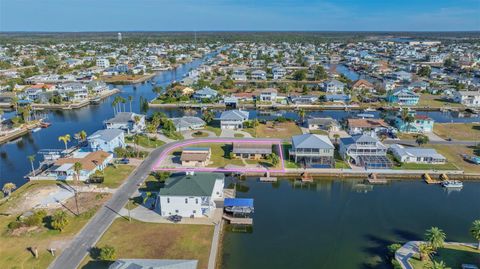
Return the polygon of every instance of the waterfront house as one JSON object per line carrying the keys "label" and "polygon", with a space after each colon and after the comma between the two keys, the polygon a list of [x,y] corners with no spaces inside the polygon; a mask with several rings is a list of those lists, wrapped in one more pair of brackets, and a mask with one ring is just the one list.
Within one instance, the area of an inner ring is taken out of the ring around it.
{"label": "waterfront house", "polygon": [[410,83],[407,88],[413,91],[425,91],[429,87],[429,83],[425,81],[417,81]]}
{"label": "waterfront house", "polygon": [[373,169],[391,168],[392,164],[390,160],[386,157],[387,151],[387,147],[376,138],[371,136],[367,134],[361,134],[348,137],[340,138],[340,144],[339,151],[343,159],[350,162],[352,164],[366,168]]}
{"label": "waterfront house", "polygon": [[239,129],[243,128],[243,123],[249,119],[249,113],[248,111],[238,110],[228,110],[222,112],[220,118],[219,117],[221,128],[222,129]]}
{"label": "waterfront house", "polygon": [[266,80],[266,75],[267,75],[265,71],[263,70],[255,70],[251,72],[251,79],[254,80]]}
{"label": "waterfront house", "polygon": [[351,135],[362,134],[366,133],[375,136],[387,133],[391,127],[390,125],[386,123],[383,119],[363,118],[356,119],[350,118],[347,122],[348,133]]}
{"label": "waterfront house", "polygon": [[351,100],[349,95],[341,94],[328,94],[326,95],[325,96],[325,100],[328,102],[334,102],[347,103]]}
{"label": "waterfront house", "polygon": [[253,160],[263,159],[267,158],[271,153],[272,155],[272,144],[270,143],[261,144],[257,143],[244,143],[236,142],[234,143],[233,144],[233,148],[232,152],[234,156],[234,157],[238,158],[247,159],[255,159]]}
{"label": "waterfront house", "polygon": [[193,98],[200,101],[204,99],[212,99],[217,97],[218,93],[217,91],[212,89],[208,87],[205,87],[201,89],[196,91],[193,95]]}
{"label": "waterfront house", "polygon": [[180,159],[182,166],[189,167],[203,167],[207,166],[210,160],[211,156],[211,149],[207,147],[197,147],[199,148],[193,147],[188,147],[190,148],[185,148],[183,149],[181,154]]}
{"label": "waterfront house", "polygon": [[453,93],[453,100],[454,102],[462,104],[466,106],[473,107],[480,107],[480,91],[457,91]]}
{"label": "waterfront house", "polygon": [[310,130],[320,130],[328,132],[334,132],[339,131],[340,127],[339,128],[339,123],[335,120],[329,117],[327,118],[311,118],[307,119],[307,128]]}
{"label": "waterfront house", "polygon": [[422,133],[433,132],[434,122],[434,120],[429,117],[425,115],[420,115],[416,114],[411,116],[413,117],[413,122],[405,122],[399,114],[395,119],[394,122],[395,127],[401,132],[410,133]]}
{"label": "waterfront house", "polygon": [[323,88],[325,92],[330,93],[343,93],[344,87],[345,87],[345,83],[343,83],[337,80],[333,79],[334,80],[329,80],[324,82],[323,84]]}
{"label": "waterfront house", "polygon": [[167,217],[173,215],[178,215],[184,217],[211,217],[217,207],[217,203],[221,204],[224,198],[223,194],[225,174],[220,173],[186,172],[188,173],[175,174],[171,175],[166,181],[164,187],[160,189],[159,193],[160,211],[162,216]]}
{"label": "waterfront house", "polygon": [[88,98],[88,90],[87,85],[75,82],[73,83],[65,83],[58,86],[58,91],[60,95],[64,100],[71,101],[82,101]]}
{"label": "waterfront house", "polygon": [[92,151],[96,151],[101,150],[107,152],[113,153],[115,148],[119,147],[123,148],[126,146],[124,134],[123,130],[117,129],[103,129],[105,130],[100,130],[87,137],[89,147]]}
{"label": "waterfront house", "polygon": [[119,112],[112,118],[105,121],[104,122],[106,129],[120,129],[127,133],[139,133],[145,129],[145,115],[138,114],[131,112]]}
{"label": "waterfront house", "polygon": [[182,260],[160,259],[118,259],[107,268],[110,269],[198,269],[198,260]]}
{"label": "waterfront house", "polygon": [[102,81],[92,81],[90,82],[89,82],[87,87],[89,91],[93,94],[97,94],[95,95],[101,94],[109,89],[106,83]]}
{"label": "waterfront house", "polygon": [[172,121],[175,127],[177,132],[192,130],[197,130],[205,128],[206,124],[202,119],[198,117],[188,116],[182,116],[184,117],[175,118],[171,118]]}
{"label": "waterfront house", "polygon": [[266,102],[275,102],[277,98],[277,90],[273,88],[266,88],[268,89],[263,89],[260,93],[259,97],[259,101]]}
{"label": "waterfront house", "polygon": [[405,147],[402,145],[397,144],[393,144],[389,146],[389,150],[399,162],[404,163],[408,163],[431,164],[442,164],[446,163],[446,158],[442,155],[438,153],[435,149],[425,148],[421,148]]}
{"label": "waterfront house", "polygon": [[368,81],[363,79],[359,79],[352,85],[352,89],[355,91],[360,91],[360,92],[364,91],[373,92],[375,91],[374,85]]}
{"label": "waterfront house", "polygon": [[318,102],[318,97],[313,95],[303,95],[299,96],[290,96],[289,98],[292,103],[295,104],[299,105],[304,104],[314,104],[317,100]]}
{"label": "waterfront house", "polygon": [[224,96],[223,101],[226,107],[231,107],[236,108],[238,105],[238,98],[234,96]]}
{"label": "waterfront house", "polygon": [[292,136],[292,147],[289,151],[290,158],[294,158],[295,163],[299,163],[305,167],[322,168],[329,168],[334,166],[334,147],[328,136],[324,135],[310,134],[301,134],[303,135]]}
{"label": "waterfront house", "polygon": [[407,88],[396,88],[395,90],[388,92],[387,96],[387,100],[388,102],[400,105],[414,105],[418,104],[420,96],[411,90]]}
{"label": "waterfront house", "polygon": [[55,160],[54,164],[41,174],[35,177],[37,179],[66,180],[76,180],[77,176],[74,167],[75,163],[80,163],[82,167],[79,174],[79,180],[84,181],[86,180],[97,171],[101,171],[105,169],[109,163],[111,163],[113,159],[113,154],[100,150],[93,152],[87,152],[79,151],[75,152],[72,156],[68,157],[63,157]]}

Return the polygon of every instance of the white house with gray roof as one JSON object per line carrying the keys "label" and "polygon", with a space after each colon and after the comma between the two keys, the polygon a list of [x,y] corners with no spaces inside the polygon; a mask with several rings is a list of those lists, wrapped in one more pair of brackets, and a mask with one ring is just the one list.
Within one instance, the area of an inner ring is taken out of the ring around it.
{"label": "white house with gray roof", "polygon": [[480,107],[480,91],[457,91],[453,93],[453,101],[470,107]]}
{"label": "white house with gray roof", "polygon": [[289,151],[290,158],[294,158],[295,163],[299,163],[306,167],[327,168],[334,166],[334,146],[330,140],[327,135],[309,134],[301,134],[303,135],[292,136],[292,147]]}
{"label": "white house with gray roof", "polygon": [[198,260],[182,260],[160,259],[118,259],[112,264],[107,269],[197,269],[198,264]]}
{"label": "white house with gray roof", "polygon": [[113,153],[115,148],[119,147],[123,148],[126,146],[124,136],[124,132],[119,129],[103,129],[105,130],[100,130],[87,137],[89,148],[93,151],[104,150],[102,151]]}
{"label": "white house with gray roof", "polygon": [[225,174],[221,173],[189,172],[171,175],[167,180],[164,187],[160,189],[159,195],[160,209],[161,216],[167,217],[173,215],[179,215],[183,217],[210,217],[213,213],[218,203],[222,204],[224,198],[223,194]]}
{"label": "white house with gray roof", "polygon": [[343,159],[348,161],[352,164],[366,168],[376,169],[380,169],[391,168],[392,164],[390,160],[386,157],[387,151],[387,147],[376,138],[371,136],[367,134],[360,134],[349,137],[340,138],[340,143],[339,152]]}
{"label": "white house with gray roof", "polygon": [[238,110],[228,110],[222,112],[220,118],[219,117],[221,128],[222,129],[239,129],[243,128],[243,123],[249,119],[249,113],[248,111]]}
{"label": "white house with gray roof", "polygon": [[[120,129],[127,133],[138,133],[145,129],[145,115],[138,114],[131,112],[119,112],[112,118],[104,121],[105,127],[108,129]],[[138,121],[135,120],[138,119]]]}
{"label": "white house with gray roof", "polygon": [[198,117],[188,116],[183,116],[185,117],[173,118],[171,119],[175,127],[177,132],[183,131],[203,129],[206,125],[205,121]]}
{"label": "white house with gray roof", "polygon": [[401,145],[397,144],[392,144],[389,149],[398,161],[404,163],[409,163],[432,164],[443,164],[446,162],[446,158],[442,155],[438,153],[435,149],[427,148],[421,148],[405,147]]}

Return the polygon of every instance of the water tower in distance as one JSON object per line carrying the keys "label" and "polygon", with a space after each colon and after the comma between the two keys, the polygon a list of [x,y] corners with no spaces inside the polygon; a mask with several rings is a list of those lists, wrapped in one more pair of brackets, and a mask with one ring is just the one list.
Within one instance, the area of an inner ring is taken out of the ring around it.
{"label": "water tower in distance", "polygon": [[117,35],[117,38],[120,43],[122,40],[122,33],[119,32]]}

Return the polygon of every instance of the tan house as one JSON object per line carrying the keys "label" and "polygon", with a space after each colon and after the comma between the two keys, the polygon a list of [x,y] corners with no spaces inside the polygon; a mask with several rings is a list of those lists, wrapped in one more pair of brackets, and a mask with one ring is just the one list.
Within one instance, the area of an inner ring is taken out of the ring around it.
{"label": "tan house", "polygon": [[209,148],[184,148],[182,151],[180,159],[182,166],[193,167],[204,167],[208,165],[210,161],[211,155],[211,149]]}
{"label": "tan house", "polygon": [[357,80],[352,86],[352,89],[356,91],[359,91],[366,90],[370,92],[374,91],[374,85],[368,81],[363,79],[359,79],[361,80]]}
{"label": "tan house", "polygon": [[233,148],[232,152],[234,156],[234,157],[238,158],[258,160],[259,159],[265,159],[268,155],[272,154],[272,144],[268,143],[263,144],[257,143],[233,143]]}

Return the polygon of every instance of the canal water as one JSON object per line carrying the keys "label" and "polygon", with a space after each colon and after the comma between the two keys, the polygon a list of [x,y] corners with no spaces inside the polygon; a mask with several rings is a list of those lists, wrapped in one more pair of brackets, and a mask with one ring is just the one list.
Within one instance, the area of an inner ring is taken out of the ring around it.
{"label": "canal water", "polygon": [[475,242],[468,231],[474,219],[480,219],[480,182],[465,182],[462,191],[448,192],[439,186],[428,185],[418,181],[397,181],[387,185],[370,187],[347,180],[319,181],[310,185],[295,184],[289,180],[283,180],[274,184],[258,182],[252,179],[241,183],[243,191],[248,188],[248,192],[237,192],[238,197],[253,198],[255,208],[253,228],[251,232],[231,232],[228,226],[224,237],[222,267],[223,269],[266,268],[284,269],[296,268],[309,269],[390,268],[386,248],[391,243],[422,239],[424,231],[432,226],[438,226],[446,232],[448,241]]}
{"label": "canal water", "polygon": [[[65,145],[57,140],[59,136],[69,134],[73,137],[69,145],[75,145],[73,135],[83,129],[89,134],[103,128],[103,121],[114,116],[111,104],[115,96],[110,96],[97,105],[93,105],[79,109],[67,111],[54,111],[46,113],[47,121],[52,122],[52,126],[35,133],[30,133],[15,141],[0,146],[0,186],[7,182],[14,182],[18,187],[26,183],[24,176],[32,169],[26,156],[36,155],[35,166],[36,168],[42,157],[37,152],[43,149],[61,149]],[[153,84],[149,82],[139,84],[116,86],[122,90],[118,95],[128,99],[128,96],[133,96],[132,108],[134,112],[140,113],[140,98],[142,97],[150,101],[157,95],[151,91],[154,85],[164,86],[174,81],[180,81],[184,75],[192,69],[197,67],[214,54],[210,54],[204,59],[199,59],[181,66],[175,70],[161,72],[153,78]],[[479,117],[463,117],[453,112],[417,112],[429,116],[437,122],[467,122],[480,121]],[[355,116],[359,111],[326,110],[328,111],[307,111],[305,116],[326,117],[331,117],[338,120]],[[268,113],[251,110],[251,118],[270,120],[281,116],[295,120],[300,119],[296,111],[276,111]],[[156,111],[164,112],[168,117],[176,117],[186,115],[200,115],[200,110],[184,110],[173,108],[166,109],[155,108],[150,109],[149,113]],[[354,76],[355,72],[342,65],[337,65],[338,71],[349,76]],[[12,117],[13,112],[4,114],[6,118]],[[367,112],[376,116],[380,116],[380,112]],[[130,111],[128,101],[125,105],[126,111]],[[219,115],[221,111],[217,110],[215,114]]]}

